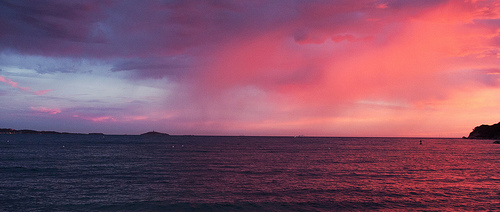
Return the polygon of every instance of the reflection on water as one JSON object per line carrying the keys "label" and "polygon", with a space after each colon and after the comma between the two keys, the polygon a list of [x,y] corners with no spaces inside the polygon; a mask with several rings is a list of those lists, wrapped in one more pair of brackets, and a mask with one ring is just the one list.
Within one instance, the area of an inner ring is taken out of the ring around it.
{"label": "reflection on water", "polygon": [[287,211],[292,210],[347,210],[424,210],[428,211],[457,210],[491,210],[500,209],[500,173],[499,169],[500,145],[494,145],[488,140],[439,139],[423,139],[423,145],[418,144],[421,139],[397,138],[349,138],[267,137],[177,137],[103,136],[69,135],[1,135],[0,140],[0,198],[3,202],[0,206],[0,210],[13,211],[54,210],[169,211],[217,210],[244,211],[267,210]]}

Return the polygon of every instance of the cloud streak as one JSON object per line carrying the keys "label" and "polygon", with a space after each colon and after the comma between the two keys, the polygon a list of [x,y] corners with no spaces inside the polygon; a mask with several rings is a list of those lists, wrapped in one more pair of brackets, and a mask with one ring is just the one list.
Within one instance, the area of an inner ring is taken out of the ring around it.
{"label": "cloud streak", "polygon": [[17,88],[24,91],[28,91],[31,89],[27,87],[22,87],[18,86],[18,83],[11,80],[2,76],[0,76],[0,82],[3,82],[10,86],[14,88]]}
{"label": "cloud streak", "polygon": [[53,90],[50,89],[46,90],[32,91],[32,89],[28,87],[21,87],[18,82],[15,82],[8,78],[6,78],[2,76],[0,76],[0,82],[2,82],[14,88],[20,89],[21,90],[25,92],[31,93],[35,95],[44,95],[49,92]]}
{"label": "cloud streak", "polygon": [[61,113],[61,110],[57,109],[53,109],[44,107],[30,107],[30,109],[37,112],[50,114],[53,115],[60,113]]}

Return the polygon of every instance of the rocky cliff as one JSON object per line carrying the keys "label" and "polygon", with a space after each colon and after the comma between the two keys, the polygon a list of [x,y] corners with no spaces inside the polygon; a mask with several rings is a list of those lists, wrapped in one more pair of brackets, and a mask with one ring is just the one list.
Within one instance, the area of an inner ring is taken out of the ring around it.
{"label": "rocky cliff", "polygon": [[499,123],[491,125],[482,125],[475,127],[468,137],[470,139],[500,139],[500,121]]}

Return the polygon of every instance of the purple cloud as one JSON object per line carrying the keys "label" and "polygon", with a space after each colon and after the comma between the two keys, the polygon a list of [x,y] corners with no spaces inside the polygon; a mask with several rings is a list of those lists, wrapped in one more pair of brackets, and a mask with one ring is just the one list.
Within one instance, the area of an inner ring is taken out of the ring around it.
{"label": "purple cloud", "polygon": [[148,58],[126,59],[121,60],[118,62],[116,62],[110,70],[114,72],[125,71],[133,72],[133,75],[143,79],[145,77],[150,78],[161,78],[165,76],[169,76],[171,78],[178,78],[184,76],[192,70],[193,59],[183,56],[174,56],[176,57],[156,58]]}
{"label": "purple cloud", "polygon": [[101,19],[104,14],[99,10],[109,2],[101,1],[87,1],[83,2],[73,1],[50,1],[43,0],[39,1],[4,1],[0,2],[0,26],[3,30],[0,33],[0,43],[4,49],[12,49],[22,53],[46,55],[46,56],[75,55],[80,55],[85,53],[85,49],[83,43],[95,43],[98,41],[93,33],[95,24]]}
{"label": "purple cloud", "polygon": [[[336,41],[347,40],[362,40],[380,28],[380,23],[371,21],[374,18],[387,17],[391,13],[381,13],[378,5],[384,3],[388,9],[394,8],[415,13],[426,7],[435,6],[443,1],[419,1],[418,3],[405,1],[391,1],[377,2],[366,0],[353,2],[344,0],[332,1],[266,1],[246,2],[204,0],[200,1],[122,1],[58,1],[44,0],[34,1],[0,1],[0,50],[13,50],[22,54],[50,56],[101,59],[110,61],[113,65],[112,71],[134,71],[141,77],[160,78],[164,76],[179,76],[188,71],[189,66],[203,66],[199,62],[211,55],[214,49],[231,42],[237,42],[259,36],[270,31],[280,31],[284,33],[282,39],[292,38],[301,43],[320,43],[330,38]],[[185,58],[197,58],[198,64],[194,64],[192,59]],[[44,73],[58,70],[43,70]]]}

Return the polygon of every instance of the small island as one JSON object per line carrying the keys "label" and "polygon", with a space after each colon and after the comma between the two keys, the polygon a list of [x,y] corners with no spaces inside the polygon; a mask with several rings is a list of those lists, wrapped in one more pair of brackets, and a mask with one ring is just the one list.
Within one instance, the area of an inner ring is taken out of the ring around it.
{"label": "small island", "polygon": [[163,133],[152,131],[145,133],[139,135],[144,136],[169,136],[169,134]]}
{"label": "small island", "polygon": [[500,139],[500,122],[492,125],[481,125],[474,128],[467,138],[470,139]]}

